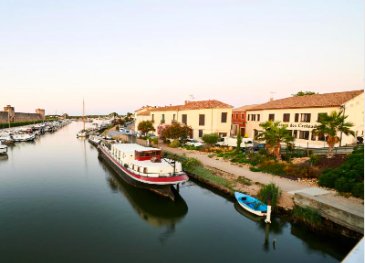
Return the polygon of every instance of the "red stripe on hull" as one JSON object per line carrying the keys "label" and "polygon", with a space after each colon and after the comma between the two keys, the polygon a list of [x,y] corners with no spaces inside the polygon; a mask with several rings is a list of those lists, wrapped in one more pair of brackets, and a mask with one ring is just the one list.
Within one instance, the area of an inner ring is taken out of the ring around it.
{"label": "red stripe on hull", "polygon": [[180,183],[184,182],[188,180],[188,176],[185,174],[176,176],[166,177],[151,177],[141,176],[137,174],[131,172],[114,159],[110,154],[100,147],[99,148],[108,158],[110,160],[120,169],[126,174],[134,180],[148,184],[155,185],[171,185]]}

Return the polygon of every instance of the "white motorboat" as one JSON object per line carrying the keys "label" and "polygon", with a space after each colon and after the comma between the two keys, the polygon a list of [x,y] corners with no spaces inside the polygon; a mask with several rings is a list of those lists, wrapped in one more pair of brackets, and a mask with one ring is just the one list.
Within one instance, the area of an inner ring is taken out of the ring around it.
{"label": "white motorboat", "polygon": [[35,134],[31,133],[33,134],[21,133],[17,133],[19,134],[12,134],[10,135],[12,139],[16,142],[21,142],[34,141],[35,137]]}
{"label": "white motorboat", "polygon": [[0,143],[0,154],[6,154],[7,152],[7,146],[6,145],[2,145],[1,141]]}

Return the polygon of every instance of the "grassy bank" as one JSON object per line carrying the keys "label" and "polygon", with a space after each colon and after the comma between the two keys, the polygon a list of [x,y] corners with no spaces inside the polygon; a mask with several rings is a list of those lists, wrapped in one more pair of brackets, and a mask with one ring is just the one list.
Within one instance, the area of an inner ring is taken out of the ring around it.
{"label": "grassy bank", "polygon": [[[42,120],[38,120],[40,121],[36,121],[20,122],[16,122],[10,123],[10,127],[16,127],[28,125],[33,124],[41,123],[44,121]],[[9,124],[7,123],[1,123],[0,125],[0,129],[4,129],[9,128]]]}
{"label": "grassy bank", "polygon": [[215,174],[210,170],[206,168],[197,160],[193,158],[189,158],[184,156],[176,155],[165,151],[165,157],[176,160],[182,163],[183,169],[186,172],[192,177],[197,180],[201,182],[205,183],[214,188],[222,190],[227,194],[233,195],[234,190],[233,187],[233,182]]}

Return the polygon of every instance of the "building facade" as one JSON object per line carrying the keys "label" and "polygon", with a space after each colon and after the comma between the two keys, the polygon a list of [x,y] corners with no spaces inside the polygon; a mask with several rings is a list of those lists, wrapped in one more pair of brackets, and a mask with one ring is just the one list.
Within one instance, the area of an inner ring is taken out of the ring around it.
{"label": "building facade", "polygon": [[237,136],[240,131],[241,136],[249,137],[248,136],[246,132],[246,111],[257,105],[250,105],[237,108],[233,109],[232,112],[232,121],[231,132],[231,136]]}
{"label": "building facade", "polygon": [[135,112],[135,130],[137,130],[138,124],[142,121],[149,120],[153,122],[154,127],[157,133],[159,125],[170,124],[175,121],[186,125],[192,128],[192,136],[195,140],[201,138],[204,134],[217,133],[222,137],[226,136],[230,134],[232,113],[232,106],[216,100],[207,100],[205,101],[187,101],[182,105],[173,105],[175,106],[141,108]]}
{"label": "building facade", "polygon": [[247,111],[247,119],[246,132],[249,137],[255,137],[262,128],[258,125],[269,120],[276,121],[280,121],[281,125],[286,125],[291,132],[295,139],[295,145],[301,147],[316,148],[327,147],[325,137],[320,135],[315,135],[312,131],[318,124],[319,119],[323,113],[329,114],[334,111],[340,112],[342,109],[347,117],[346,121],[353,123],[355,125],[350,129],[355,132],[355,136],[350,135],[338,134],[341,140],[336,146],[354,145],[357,141],[357,137],[363,137],[364,129],[364,94],[363,90],[331,93],[309,95],[275,100],[262,104],[256,106]]}

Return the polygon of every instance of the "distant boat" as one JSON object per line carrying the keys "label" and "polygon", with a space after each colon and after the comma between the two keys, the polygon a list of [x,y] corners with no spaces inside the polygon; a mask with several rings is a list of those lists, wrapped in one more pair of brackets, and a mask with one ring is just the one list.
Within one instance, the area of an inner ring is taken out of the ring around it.
{"label": "distant boat", "polygon": [[82,116],[83,124],[83,129],[76,134],[77,138],[85,138],[89,135],[88,134],[85,128],[85,110],[84,99],[83,102],[83,118]]}
{"label": "distant boat", "polygon": [[239,192],[235,192],[235,197],[241,207],[253,214],[257,215],[258,216],[266,216],[267,210],[267,205],[266,205],[259,200],[249,195],[244,194]]}
{"label": "distant boat", "polygon": [[6,154],[7,152],[7,146],[6,145],[2,145],[1,140],[0,142],[0,154]]}
{"label": "distant boat", "polygon": [[88,141],[95,146],[99,145],[103,138],[99,136],[89,136],[89,137]]}

